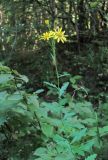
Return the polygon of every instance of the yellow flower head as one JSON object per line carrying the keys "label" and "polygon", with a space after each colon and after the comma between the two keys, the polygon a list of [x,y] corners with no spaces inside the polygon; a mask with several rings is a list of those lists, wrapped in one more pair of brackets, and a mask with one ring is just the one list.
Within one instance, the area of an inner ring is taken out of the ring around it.
{"label": "yellow flower head", "polygon": [[67,37],[66,39],[67,35],[65,35],[65,31],[62,31],[62,28],[58,28],[58,29],[53,30],[55,31],[51,30],[48,32],[43,33],[40,38],[42,40],[49,41],[51,37],[52,38],[54,39],[59,43],[61,41],[63,43],[67,41]]}
{"label": "yellow flower head", "polygon": [[63,43],[67,41],[67,37],[66,39],[67,35],[65,35],[65,31],[62,31],[62,28],[57,28],[59,29],[55,29],[55,34],[54,39],[56,39],[58,43],[61,41]]}
{"label": "yellow flower head", "polygon": [[50,38],[54,38],[55,34],[55,32],[51,30],[51,31],[43,33],[41,37],[40,38],[40,39],[48,41]]}
{"label": "yellow flower head", "polygon": [[48,25],[49,25],[49,20],[45,20],[45,24]]}
{"label": "yellow flower head", "polygon": [[40,39],[48,41],[51,37],[51,33],[47,32],[46,32],[44,33],[43,33],[41,37],[40,38]]}

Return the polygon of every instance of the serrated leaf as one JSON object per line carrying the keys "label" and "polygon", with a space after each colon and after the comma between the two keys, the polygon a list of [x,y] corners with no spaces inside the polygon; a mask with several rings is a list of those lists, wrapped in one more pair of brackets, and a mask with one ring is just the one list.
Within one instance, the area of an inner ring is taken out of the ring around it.
{"label": "serrated leaf", "polygon": [[42,123],[41,125],[42,129],[42,132],[48,137],[52,137],[53,135],[53,126],[50,125],[46,123]]}
{"label": "serrated leaf", "polygon": [[103,128],[99,128],[100,136],[104,136],[104,135],[108,134],[108,126],[104,126]]}
{"label": "serrated leaf", "polygon": [[74,132],[74,137],[72,141],[72,143],[82,140],[80,139],[85,136],[87,131],[87,128],[85,128],[81,130],[75,133]]}
{"label": "serrated leaf", "polygon": [[63,96],[66,90],[69,85],[69,82],[65,82],[65,83],[62,84],[64,85],[60,88],[59,93],[60,98],[62,96]]}
{"label": "serrated leaf", "polygon": [[53,139],[56,143],[62,147],[66,148],[67,150],[71,148],[70,147],[68,140],[59,135],[58,136],[57,134],[53,136]]}
{"label": "serrated leaf", "polygon": [[49,85],[47,86],[52,87],[58,89],[56,85],[48,82],[44,82],[44,84]]}
{"label": "serrated leaf", "polygon": [[97,156],[97,154],[94,154],[89,156],[84,160],[95,160]]}
{"label": "serrated leaf", "polygon": [[28,76],[23,75],[20,75],[20,79],[24,81],[26,83],[30,80],[26,77]]}
{"label": "serrated leaf", "polygon": [[62,73],[64,74],[59,75],[59,78],[66,77],[66,76],[70,76],[70,74],[66,72]]}
{"label": "serrated leaf", "polygon": [[83,148],[81,149],[87,152],[91,152],[92,150],[92,148],[95,144],[97,142],[96,139],[92,139],[83,144],[82,144],[81,148]]}

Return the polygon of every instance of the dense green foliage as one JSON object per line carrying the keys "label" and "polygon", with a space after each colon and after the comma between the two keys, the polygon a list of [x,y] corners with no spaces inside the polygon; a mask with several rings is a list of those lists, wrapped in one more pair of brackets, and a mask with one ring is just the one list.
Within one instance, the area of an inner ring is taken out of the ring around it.
{"label": "dense green foliage", "polygon": [[[1,159],[7,158],[15,160],[16,159],[23,159],[50,160],[54,159],[59,160],[77,160],[75,159],[95,160],[98,155],[100,160],[100,157],[107,156],[100,152],[105,144],[105,139],[107,139],[108,131],[107,118],[108,108],[108,103],[101,104],[98,109],[98,112],[95,111],[92,104],[83,98],[83,100],[80,96],[77,100],[69,94],[65,92],[66,88],[65,84],[61,87],[62,91],[61,98],[57,101],[47,102],[39,98],[38,95],[42,90],[38,90],[32,94],[25,92],[23,88],[23,83],[28,81],[27,77],[21,75],[16,71],[2,65],[0,67],[0,145],[0,155]],[[71,78],[71,82],[75,83],[75,79],[77,79],[77,77]],[[53,87],[51,83],[50,86]],[[101,116],[103,117],[101,120]],[[75,85],[72,86],[75,87]]]}
{"label": "dense green foliage", "polygon": [[[107,141],[108,137],[108,0],[0,0],[0,84],[0,160],[108,160],[108,145]],[[42,36],[47,32],[47,37]]]}

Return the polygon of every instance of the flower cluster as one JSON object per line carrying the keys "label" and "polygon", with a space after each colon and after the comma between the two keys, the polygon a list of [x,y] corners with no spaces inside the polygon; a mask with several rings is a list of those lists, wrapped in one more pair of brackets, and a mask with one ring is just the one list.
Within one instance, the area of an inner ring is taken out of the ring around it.
{"label": "flower cluster", "polygon": [[47,41],[48,41],[52,38],[56,40],[58,43],[61,42],[63,43],[67,41],[67,37],[66,39],[67,35],[65,35],[65,31],[62,31],[62,28],[57,28],[59,29],[55,29],[53,30],[55,31],[51,30],[48,32],[43,33],[40,38],[41,39]]}

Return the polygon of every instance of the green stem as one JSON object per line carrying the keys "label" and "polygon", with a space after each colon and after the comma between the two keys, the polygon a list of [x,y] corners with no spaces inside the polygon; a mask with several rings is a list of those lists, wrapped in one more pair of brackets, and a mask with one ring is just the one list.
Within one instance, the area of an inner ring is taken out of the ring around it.
{"label": "green stem", "polygon": [[57,79],[57,84],[59,90],[60,84],[59,75],[58,70],[57,63],[55,66]]}
{"label": "green stem", "polygon": [[59,90],[60,85],[59,74],[57,64],[56,51],[56,46],[55,48],[56,43],[55,45],[55,40],[52,40],[51,48],[52,50],[52,54],[54,62],[55,69],[57,81],[57,86]]}
{"label": "green stem", "polygon": [[98,121],[98,117],[96,112],[96,117],[97,129],[97,137],[100,147],[101,145],[101,141],[99,128]]}

